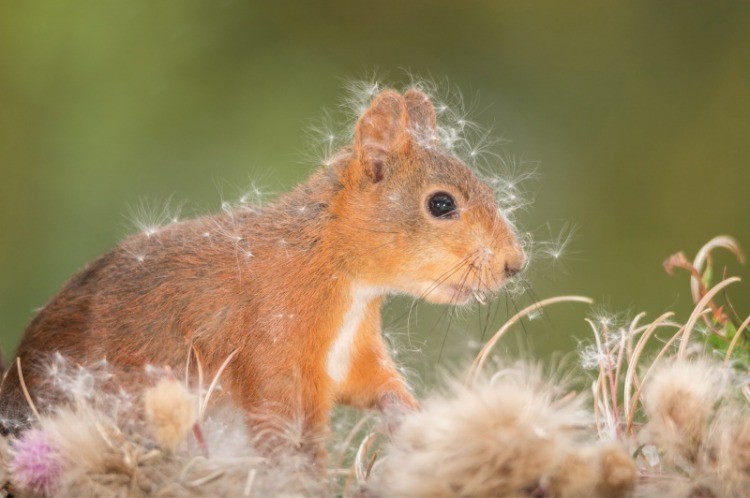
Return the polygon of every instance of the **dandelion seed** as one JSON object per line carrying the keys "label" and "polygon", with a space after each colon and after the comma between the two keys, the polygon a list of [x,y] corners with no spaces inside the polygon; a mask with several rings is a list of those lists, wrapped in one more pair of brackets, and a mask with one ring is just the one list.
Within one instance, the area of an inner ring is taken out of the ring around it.
{"label": "dandelion seed", "polygon": [[527,319],[528,321],[532,321],[537,320],[543,316],[542,311],[540,310],[536,310],[531,312],[527,315]]}
{"label": "dandelion seed", "polygon": [[164,203],[150,202],[143,199],[138,206],[132,209],[129,218],[136,228],[148,238],[156,236],[162,227],[171,223],[176,223],[179,218],[179,207],[174,207],[170,205],[170,200]]}

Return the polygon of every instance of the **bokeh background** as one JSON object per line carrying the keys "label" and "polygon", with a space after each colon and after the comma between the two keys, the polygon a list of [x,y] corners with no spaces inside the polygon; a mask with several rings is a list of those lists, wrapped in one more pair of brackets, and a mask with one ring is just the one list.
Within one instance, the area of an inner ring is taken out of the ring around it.
{"label": "bokeh background", "polygon": [[[346,81],[378,74],[399,85],[409,81],[409,73],[434,78],[460,90],[475,112],[473,118],[507,141],[500,152],[537,168],[539,178],[527,186],[535,201],[519,221],[539,237],[554,239],[560,230],[575,225],[575,234],[560,263],[532,266],[528,278],[538,297],[575,293],[593,297],[604,311],[656,314],[672,308],[684,319],[691,307],[686,274],[669,278],[660,267],[664,258],[680,249],[691,255],[709,238],[727,232],[750,248],[750,2],[603,2],[401,1],[357,2],[80,0],[76,2],[0,2],[0,345],[9,355],[31,317],[74,271],[133,231],[127,217],[141,204],[173,200],[186,215],[218,210],[220,202],[255,182],[277,193],[303,180],[315,165],[308,152],[316,147],[304,130],[341,102]],[[412,366],[429,377],[439,362],[467,360],[481,334],[503,322],[512,306],[503,301],[493,324],[478,324],[482,307],[449,319],[443,309],[422,304],[407,323],[402,317],[410,302],[398,299],[389,303],[386,321]],[[521,346],[533,355],[572,350],[589,336],[585,307],[558,305],[543,319],[518,328],[500,349]],[[740,314],[750,312],[750,287],[742,283],[731,291]],[[732,272],[748,278],[748,270],[727,260]],[[514,296],[515,305],[529,304],[530,296]]]}

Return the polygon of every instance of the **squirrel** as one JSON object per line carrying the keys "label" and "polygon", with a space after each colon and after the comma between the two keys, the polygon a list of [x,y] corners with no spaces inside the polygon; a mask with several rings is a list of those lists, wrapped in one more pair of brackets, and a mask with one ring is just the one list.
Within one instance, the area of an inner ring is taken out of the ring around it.
{"label": "squirrel", "polygon": [[0,386],[0,414],[5,432],[18,433],[28,422],[29,408],[21,382],[34,400],[43,394],[44,361],[57,352],[82,366],[105,358],[111,364],[136,369],[151,364],[185,372],[185,354],[191,346],[199,351],[204,371],[215,373],[229,355],[235,353],[220,380],[235,404],[250,413],[266,410],[284,418],[302,417],[304,431],[314,437],[325,432],[333,406],[340,403],[363,409],[417,409],[418,403],[391,359],[380,330],[382,301],[388,294],[406,294],[437,303],[459,305],[495,292],[525,264],[525,254],[488,185],[478,179],[467,165],[439,145],[435,107],[424,93],[414,88],[402,94],[393,90],[380,91],[356,122],[353,143],[339,150],[330,163],[317,169],[307,181],[263,208],[241,208],[174,223],[134,235],[83,268],[38,312],[25,331],[16,354],[20,369],[11,363]]}

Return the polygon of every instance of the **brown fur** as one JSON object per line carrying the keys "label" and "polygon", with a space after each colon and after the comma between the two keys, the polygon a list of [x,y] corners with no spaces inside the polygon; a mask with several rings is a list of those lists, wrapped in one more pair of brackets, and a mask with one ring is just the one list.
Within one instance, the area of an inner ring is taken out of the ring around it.
{"label": "brown fur", "polygon": [[[165,365],[182,372],[190,346],[195,346],[208,373],[213,373],[234,349],[239,350],[221,380],[235,401],[248,411],[268,410],[283,417],[301,417],[310,435],[321,435],[336,401],[367,409],[397,402],[413,408],[417,404],[391,361],[380,333],[380,302],[386,293],[401,292],[444,303],[467,299],[473,290],[492,292],[523,265],[524,254],[497,207],[490,189],[473,175],[467,166],[435,145],[435,111],[427,96],[412,89],[403,96],[390,90],[380,93],[356,124],[354,145],[339,152],[332,165],[316,171],[308,181],[263,210],[246,208],[167,225],[155,233],[134,235],[81,270],[35,317],[25,332],[17,353],[32,397],[38,398],[43,388],[45,358],[55,350],[81,365],[104,358],[120,367],[141,368],[144,364]],[[326,371],[327,355],[352,301],[351,290],[354,284],[382,290],[366,307],[365,317],[356,334],[346,381],[336,385]],[[28,413],[15,368],[9,368],[0,393],[0,413],[8,421]],[[439,189],[453,194],[461,209],[456,220],[434,219],[426,209],[428,196]]]}

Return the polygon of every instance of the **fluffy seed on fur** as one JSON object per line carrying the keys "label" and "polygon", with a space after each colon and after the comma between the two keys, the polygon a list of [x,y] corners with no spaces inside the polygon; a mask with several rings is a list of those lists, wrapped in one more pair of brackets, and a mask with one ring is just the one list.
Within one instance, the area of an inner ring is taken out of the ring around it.
{"label": "fluffy seed on fur", "polygon": [[144,394],[144,402],[146,419],[155,441],[164,448],[174,450],[186,437],[196,421],[196,400],[181,383],[174,379],[163,378],[154,386],[146,390]]}

